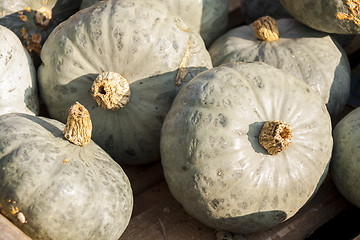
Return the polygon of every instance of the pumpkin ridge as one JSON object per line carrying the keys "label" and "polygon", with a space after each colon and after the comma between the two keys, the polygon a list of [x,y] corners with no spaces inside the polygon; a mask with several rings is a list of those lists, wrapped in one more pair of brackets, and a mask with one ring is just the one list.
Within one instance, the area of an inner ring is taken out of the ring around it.
{"label": "pumpkin ridge", "polygon": [[[40,56],[43,60],[42,66],[39,67],[42,68],[46,65],[46,60],[47,56],[51,57],[52,53],[54,56],[61,55],[63,50],[66,56],[75,55],[79,58],[82,63],[86,62],[89,64],[84,68],[88,69],[92,69],[96,68],[94,62],[89,62],[87,55],[83,49],[76,40],[76,36],[73,32],[75,28],[68,28],[66,24],[60,23],[60,25],[54,30],[58,30],[53,34],[61,36],[61,39],[56,37],[57,41],[65,41],[62,39],[66,39],[63,49],[54,48],[48,47],[50,48],[44,47],[48,44],[45,42],[43,49],[45,49],[44,53]],[[70,75],[68,78],[81,76],[76,71],[78,69],[82,69],[79,67],[72,69],[75,70],[74,72],[66,71],[67,76]],[[70,18],[75,18],[79,17],[80,13],[77,13]],[[47,52],[48,48],[51,52]],[[56,74],[55,68],[53,71]],[[81,65],[83,67],[85,66]]]}
{"label": "pumpkin ridge", "polygon": [[[221,68],[226,68],[226,71],[230,71],[232,73],[237,75],[241,81],[241,83],[245,84],[247,88],[247,90],[254,96],[252,97],[258,101],[261,101],[258,99],[260,99],[251,86],[255,83],[252,82],[252,77],[250,82],[248,78],[243,77],[243,71],[239,69],[239,71],[237,71],[234,69],[230,67],[227,67],[226,64],[223,66],[218,67]],[[265,109],[263,104],[256,104],[251,101],[249,102],[248,98],[247,100],[246,98],[247,103],[254,111],[258,117],[258,119],[262,119],[263,118],[267,119],[268,118],[264,116],[260,116],[260,112],[262,112],[263,113],[267,113],[267,111]],[[259,110],[258,108],[255,108],[255,105],[259,107],[260,107],[260,111]],[[239,63],[240,66],[243,63]]]}
{"label": "pumpkin ridge", "polygon": [[[77,40],[76,39],[76,34],[73,33],[74,29],[68,29],[64,23],[65,26],[61,28],[62,33],[56,33],[61,36],[62,36],[67,39],[65,44],[69,44],[69,45],[72,50],[72,52],[65,55],[75,54],[75,53],[79,62],[83,62],[81,66],[86,69],[96,69],[98,68],[97,64],[93,61],[90,61],[88,55],[85,50],[86,48],[81,46]],[[74,76],[80,76],[80,74],[75,74],[74,72]],[[89,64],[84,67],[84,62]],[[83,35],[84,38],[87,38],[87,35]],[[77,68],[82,70],[80,67]]]}
{"label": "pumpkin ridge", "polygon": [[[306,55],[310,58],[310,62],[317,62],[313,60],[316,59],[319,63],[320,61],[319,56],[314,54],[314,52],[310,51],[307,49],[301,44],[298,44],[295,46],[299,48],[301,52],[306,52]],[[329,99],[330,91],[319,91],[318,87],[317,89],[316,87],[316,92],[320,95],[324,102],[327,103]],[[308,78],[304,75],[305,73],[301,70],[299,64],[297,67],[300,69],[301,77],[307,84],[308,82]],[[321,66],[316,69],[313,69],[323,73],[320,75],[325,76],[328,74],[327,73]],[[321,85],[325,84],[327,83],[321,80],[324,78],[318,78],[318,79],[317,84],[318,82],[318,81],[322,81]],[[327,86],[328,89],[331,89],[329,88],[331,87]],[[326,96],[323,95],[326,94]]]}

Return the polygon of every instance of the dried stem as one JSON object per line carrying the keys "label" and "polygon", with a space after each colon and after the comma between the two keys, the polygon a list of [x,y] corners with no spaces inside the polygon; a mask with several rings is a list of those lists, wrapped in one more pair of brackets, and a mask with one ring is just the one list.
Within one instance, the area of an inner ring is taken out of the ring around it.
{"label": "dried stem", "polygon": [[69,109],[67,121],[65,128],[63,131],[63,133],[66,139],[75,144],[81,146],[85,146],[90,142],[91,138],[92,129],[92,125],[89,112],[84,106],[77,102]]}
{"label": "dried stem", "polygon": [[269,154],[273,155],[277,155],[288,147],[292,141],[292,129],[287,123],[279,121],[269,121],[264,124],[259,136],[259,141],[260,145],[264,147],[268,152]]}
{"label": "dried stem", "polygon": [[251,26],[253,27],[256,36],[259,40],[264,41],[275,41],[279,39],[279,32],[276,20],[273,18],[269,16],[264,16],[253,22]]}

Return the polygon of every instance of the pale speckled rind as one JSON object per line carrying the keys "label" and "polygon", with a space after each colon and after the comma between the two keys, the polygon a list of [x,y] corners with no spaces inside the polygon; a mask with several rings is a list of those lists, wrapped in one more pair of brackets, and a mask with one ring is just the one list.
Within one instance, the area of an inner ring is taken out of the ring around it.
{"label": "pale speckled rind", "polygon": [[[51,117],[65,122],[68,108],[76,101],[85,106],[89,111],[93,124],[93,140],[105,150],[119,163],[134,164],[141,164],[159,160],[159,145],[160,131],[163,120],[177,92],[185,83],[204,70],[212,67],[210,56],[199,34],[188,30],[187,25],[177,17],[171,14],[157,1],[128,0],[118,1],[108,0],[82,10],[58,26],[52,33],[44,45],[41,57],[43,62],[38,71],[38,77],[40,92]],[[125,107],[116,111],[102,109],[90,95],[91,86],[97,75],[104,71],[119,72],[130,84],[130,100]],[[176,85],[179,68],[190,47],[190,57],[185,61],[187,74],[181,86]]]}
{"label": "pale speckled rind", "polygon": [[360,207],[360,188],[359,190],[360,182],[360,140],[359,136],[360,132],[360,108],[356,108],[346,115],[335,127],[333,132],[334,146],[330,167],[330,171],[332,176],[333,181],[341,194],[351,203],[357,207]]}
{"label": "pale speckled rind", "polygon": [[[226,31],[227,26],[229,19],[228,12],[229,0],[157,0],[163,3],[168,9],[174,13],[179,15],[190,27],[194,31],[200,33],[200,34],[207,46],[209,46],[219,37]],[[81,4],[81,9],[83,9],[101,1],[102,0],[83,0]]]}
{"label": "pale speckled rind", "polygon": [[[106,153],[92,141],[85,147],[76,146],[65,139],[61,133],[65,125],[55,120],[23,114],[13,114],[0,115],[0,205],[7,218],[28,235],[34,239],[72,240],[77,239],[92,239],[117,240],[126,228],[130,219],[133,203],[132,191],[127,177],[120,166]],[[15,215],[8,212],[11,205],[23,213],[27,222],[22,224]]]}
{"label": "pale speckled rind", "polygon": [[26,113],[34,115],[39,115],[39,99],[37,85],[36,71],[32,61],[29,55],[16,35],[9,29],[0,25],[0,101],[0,115],[5,113],[16,112]]}
{"label": "pale speckled rind", "polygon": [[[228,63],[201,73],[180,90],[164,122],[161,137],[161,155],[165,178],[171,192],[189,214],[210,227],[240,233],[246,233],[264,230],[292,217],[314,194],[326,176],[332,148],[331,123],[330,117],[322,100],[307,84],[278,69],[262,63]],[[258,135],[264,122],[271,120],[280,120],[289,124],[293,130],[293,141],[286,150],[275,156],[268,155],[258,142]]]}
{"label": "pale speckled rind", "polygon": [[309,28],[290,18],[277,19],[280,36],[277,41],[267,42],[256,39],[253,28],[249,25],[240,26],[229,31],[216,40],[209,50],[215,67],[227,62],[234,62],[238,61],[247,62],[262,61],[268,64],[291,73],[296,77],[303,80],[311,86],[313,90],[319,93],[323,100],[326,104],[331,116],[334,117],[340,113],[345,107],[350,95],[350,79],[351,71],[349,62],[346,54],[343,48],[327,34]]}
{"label": "pale speckled rind", "polygon": [[[300,1],[286,0],[280,0],[280,2],[283,6],[295,19],[304,24],[314,29],[325,32],[329,33],[346,34],[360,34],[360,27],[354,21],[346,20],[340,20],[335,17],[338,12],[343,13],[350,14],[349,8],[345,1],[341,0],[322,1],[304,0]],[[359,19],[360,15],[355,15]]]}

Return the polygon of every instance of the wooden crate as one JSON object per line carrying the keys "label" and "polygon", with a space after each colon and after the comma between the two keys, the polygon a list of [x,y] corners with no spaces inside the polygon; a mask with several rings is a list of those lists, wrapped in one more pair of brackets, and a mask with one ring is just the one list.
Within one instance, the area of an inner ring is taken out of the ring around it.
{"label": "wooden crate", "polygon": [[[122,166],[130,179],[134,195],[134,207],[131,220],[124,233],[119,240],[221,240],[271,240],[302,240],[331,220],[335,218],[351,206],[336,189],[329,176],[319,190],[312,200],[307,203],[301,210],[290,219],[275,227],[267,231],[249,235],[234,235],[206,227],[186,213],[180,204],[174,199],[170,193],[164,178],[160,161],[142,166]],[[0,240],[31,240],[13,224],[0,214]],[[230,18],[229,29],[244,23],[241,15],[241,0],[230,0],[229,10]],[[345,49],[349,57],[358,55],[360,47],[360,37],[358,37],[348,46]],[[346,114],[354,108],[348,106],[338,118],[334,120],[334,124]],[[354,240],[360,240],[360,235],[352,239]]]}

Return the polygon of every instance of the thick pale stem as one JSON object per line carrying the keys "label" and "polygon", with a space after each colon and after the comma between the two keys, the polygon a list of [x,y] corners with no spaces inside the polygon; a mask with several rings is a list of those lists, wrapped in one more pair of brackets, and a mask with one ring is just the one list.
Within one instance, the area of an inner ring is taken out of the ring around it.
{"label": "thick pale stem", "polygon": [[104,72],[99,74],[95,81],[93,82],[92,87],[92,97],[95,99],[99,106],[103,107],[104,109],[108,109],[115,110],[124,107],[130,99],[130,87],[128,81],[123,77],[119,74],[114,72]]}
{"label": "thick pale stem", "polygon": [[36,10],[35,19],[36,23],[40,25],[45,28],[48,27],[51,21],[52,17],[52,10],[49,8],[45,6],[43,6]]}
{"label": "thick pale stem", "polygon": [[89,112],[84,106],[77,102],[69,109],[67,121],[65,128],[63,131],[63,133],[66,139],[75,144],[81,146],[85,146],[90,142],[91,138],[92,129],[92,125]]}
{"label": "thick pale stem", "polygon": [[279,39],[279,33],[277,23],[275,19],[269,16],[264,16],[253,22],[251,26],[253,27],[255,34],[255,35],[259,40],[264,41],[275,41]]}
{"label": "thick pale stem", "polygon": [[291,127],[287,123],[279,121],[269,121],[264,124],[262,129],[259,135],[259,141],[260,145],[264,147],[270,155],[277,155],[288,147],[292,141],[292,131]]}

